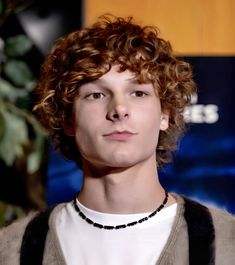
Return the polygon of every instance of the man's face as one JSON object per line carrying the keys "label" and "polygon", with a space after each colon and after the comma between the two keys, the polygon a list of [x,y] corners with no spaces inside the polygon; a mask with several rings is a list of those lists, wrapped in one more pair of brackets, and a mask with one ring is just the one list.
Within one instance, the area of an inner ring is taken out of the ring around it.
{"label": "man's face", "polygon": [[161,107],[159,99],[154,90],[152,84],[139,84],[133,73],[128,70],[119,73],[117,67],[113,66],[109,72],[105,74],[97,80],[83,85],[79,89],[79,93],[74,102],[73,113],[73,120],[71,128],[65,128],[67,134],[75,136],[76,142],[81,154],[85,160],[97,167],[128,167],[151,159],[155,159],[156,148],[158,141],[159,130],[165,130],[168,126],[168,115],[161,112]]}

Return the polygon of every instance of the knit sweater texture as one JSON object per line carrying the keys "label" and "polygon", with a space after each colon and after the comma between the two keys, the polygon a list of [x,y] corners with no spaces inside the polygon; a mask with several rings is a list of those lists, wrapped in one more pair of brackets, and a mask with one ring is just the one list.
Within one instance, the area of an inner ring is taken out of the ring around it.
{"label": "knit sweater texture", "polygon": [[[189,265],[189,258],[188,227],[184,216],[185,208],[185,202],[182,197],[174,194],[177,201],[177,212],[171,231],[170,235],[160,256],[155,265]],[[213,264],[218,265],[231,265],[235,264],[235,217],[224,211],[216,209],[209,208],[212,218],[215,231],[215,246],[213,246],[215,250],[215,260]],[[31,214],[0,230],[0,265],[20,265],[20,251],[23,237],[26,226],[37,213],[31,213]],[[49,219],[49,228],[46,239],[45,248],[43,256],[43,265],[66,265],[65,259],[59,243],[58,237],[56,233],[55,224],[56,217],[58,213],[66,204],[58,204],[53,210]],[[201,227],[195,227],[196,230],[201,230]],[[208,263],[209,265],[213,263]]]}

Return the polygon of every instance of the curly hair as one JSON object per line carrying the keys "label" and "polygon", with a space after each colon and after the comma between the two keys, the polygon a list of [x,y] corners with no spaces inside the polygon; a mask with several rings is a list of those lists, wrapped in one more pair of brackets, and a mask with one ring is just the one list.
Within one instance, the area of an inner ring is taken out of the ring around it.
{"label": "curly hair", "polygon": [[151,26],[141,26],[134,22],[132,17],[124,18],[109,16],[102,16],[98,21],[90,27],[75,31],[57,40],[54,46],[42,66],[40,80],[35,90],[38,100],[34,110],[42,123],[47,130],[57,150],[58,148],[66,158],[74,160],[81,165],[82,159],[73,137],[66,135],[63,129],[71,114],[74,100],[81,85],[97,79],[109,71],[112,65],[119,65],[121,73],[127,69],[133,72],[141,83],[152,83],[159,96],[162,108],[169,113],[169,128],[165,131],[160,131],[157,149],[156,150],[156,157],[158,166],[171,160],[172,155],[172,151],[176,149],[178,140],[184,131],[185,127],[182,113],[185,106],[190,103],[192,94],[195,90],[195,84],[192,77],[192,71],[190,65],[186,62],[175,57],[172,50],[170,43],[159,37],[158,28]]}

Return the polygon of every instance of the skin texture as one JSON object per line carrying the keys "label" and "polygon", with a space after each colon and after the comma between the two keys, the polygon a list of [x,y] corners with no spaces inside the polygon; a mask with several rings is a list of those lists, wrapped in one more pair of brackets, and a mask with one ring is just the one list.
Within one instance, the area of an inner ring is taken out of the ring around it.
{"label": "skin texture", "polygon": [[168,129],[168,114],[162,112],[160,101],[155,90],[151,84],[139,84],[133,73],[128,70],[122,72],[118,72],[118,66],[113,66],[110,71],[105,74],[95,81],[82,85],[79,89],[79,93],[74,102],[73,115],[73,120],[71,126],[65,128],[66,133],[71,136],[75,136],[76,142],[84,160],[83,164],[84,168],[84,184],[82,190],[79,195],[79,200],[88,207],[98,211],[117,213],[129,213],[150,211],[156,208],[162,201],[164,196],[164,192],[158,180],[156,160],[156,148],[158,141],[159,131]]}

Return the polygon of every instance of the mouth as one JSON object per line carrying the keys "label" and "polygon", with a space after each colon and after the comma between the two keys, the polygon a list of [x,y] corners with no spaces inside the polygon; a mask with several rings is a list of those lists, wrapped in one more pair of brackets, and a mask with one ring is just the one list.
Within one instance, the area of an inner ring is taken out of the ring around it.
{"label": "mouth", "polygon": [[129,131],[113,131],[113,132],[106,134],[102,135],[108,139],[113,140],[120,141],[124,141],[128,139],[137,134],[138,133],[134,133]]}

